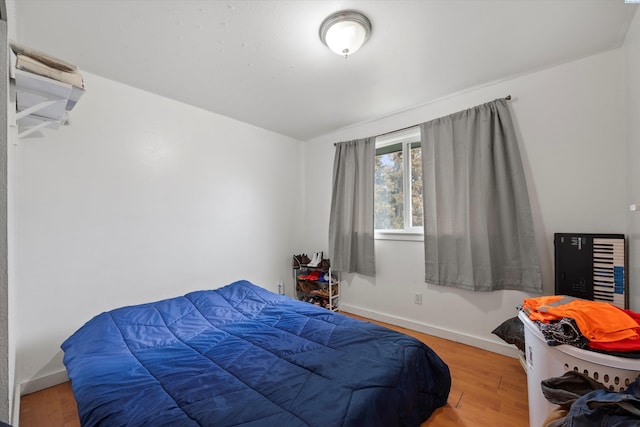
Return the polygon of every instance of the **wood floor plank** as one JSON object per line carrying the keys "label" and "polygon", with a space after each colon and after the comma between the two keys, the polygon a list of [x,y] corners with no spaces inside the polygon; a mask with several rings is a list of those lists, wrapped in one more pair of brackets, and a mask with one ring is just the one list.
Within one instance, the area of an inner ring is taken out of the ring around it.
{"label": "wood floor plank", "polygon": [[[433,349],[448,364],[452,377],[452,385],[447,404],[435,412],[421,427],[471,427],[481,426],[504,427],[528,427],[528,413],[526,375],[518,360],[512,358],[403,328],[344,313],[352,317],[379,324],[417,338]],[[75,401],[69,381],[59,385],[21,397],[20,408],[20,427],[80,427],[80,422]]]}
{"label": "wood floor plank", "polygon": [[56,386],[34,393],[26,395],[21,397],[20,408],[20,426],[47,427],[79,427],[80,425],[75,399],[69,382],[65,382]]}

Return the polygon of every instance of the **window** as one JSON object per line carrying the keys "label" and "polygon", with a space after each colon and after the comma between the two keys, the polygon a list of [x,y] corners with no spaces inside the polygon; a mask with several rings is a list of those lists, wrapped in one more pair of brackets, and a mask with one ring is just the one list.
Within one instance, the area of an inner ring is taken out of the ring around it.
{"label": "window", "polygon": [[375,202],[374,225],[376,232],[376,238],[387,238],[391,235],[423,235],[422,168],[420,136],[419,128],[411,128],[376,138],[375,185]]}

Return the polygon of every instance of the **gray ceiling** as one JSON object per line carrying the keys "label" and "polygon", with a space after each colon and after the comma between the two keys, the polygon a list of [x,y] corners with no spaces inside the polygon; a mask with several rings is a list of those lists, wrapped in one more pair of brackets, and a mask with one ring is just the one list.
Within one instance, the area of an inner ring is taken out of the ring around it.
{"label": "gray ceiling", "polygon": [[[82,70],[305,141],[343,127],[380,118],[462,90],[620,47],[637,7],[620,0],[440,0],[372,0],[366,1],[278,0],[228,1],[178,0],[7,0],[8,9],[15,12],[14,36],[18,42],[76,64]],[[373,24],[373,36],[361,50],[346,60],[330,51],[318,38],[318,28],[325,17],[341,9],[356,9],[367,15]]]}

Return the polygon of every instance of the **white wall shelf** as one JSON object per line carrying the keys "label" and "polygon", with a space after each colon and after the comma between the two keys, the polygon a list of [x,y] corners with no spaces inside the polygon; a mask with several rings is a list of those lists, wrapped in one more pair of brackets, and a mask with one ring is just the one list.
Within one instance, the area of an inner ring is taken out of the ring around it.
{"label": "white wall shelf", "polygon": [[45,127],[56,129],[67,121],[69,112],[75,105],[84,93],[85,89],[33,73],[15,68],[15,62],[13,59],[10,74],[15,86],[15,112],[10,124],[18,127],[18,138],[22,138]]}

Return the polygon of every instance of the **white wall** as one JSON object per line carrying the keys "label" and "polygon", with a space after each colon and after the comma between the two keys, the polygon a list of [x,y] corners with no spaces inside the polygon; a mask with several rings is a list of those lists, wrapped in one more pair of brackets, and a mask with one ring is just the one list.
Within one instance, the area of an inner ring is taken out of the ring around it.
{"label": "white wall", "polygon": [[[331,190],[331,173],[326,173],[333,161],[334,142],[379,134],[430,120],[510,94],[520,136],[543,272],[544,293],[553,294],[553,232],[624,233],[627,205],[625,164],[624,55],[621,48],[570,63],[467,91],[393,116],[338,131],[312,140],[305,144],[307,186],[314,189],[314,196],[307,199],[307,222],[311,242],[327,248],[328,212]],[[503,353],[514,353],[512,348],[490,333],[493,328],[516,313],[515,308],[527,294],[515,291],[471,292],[424,283],[424,251],[422,242],[377,240],[376,247],[377,274],[375,278],[348,275],[341,289],[343,309]],[[413,292],[423,292],[423,305],[413,305]]]}
{"label": "white wall", "polygon": [[63,371],[60,343],[91,317],[107,309],[180,295],[193,290],[215,288],[243,278],[276,292],[279,279],[291,282],[291,255],[299,240],[303,208],[297,199],[300,190],[302,142],[85,73],[86,92],[71,115],[71,125],[20,140],[12,149],[16,219],[15,250],[17,293],[17,383],[27,383],[24,393],[56,382]]}
{"label": "white wall", "polygon": [[[628,151],[626,165],[628,169],[627,181],[628,191],[628,204],[640,204],[640,119],[640,60],[640,13],[636,12],[635,17],[627,34],[624,47],[625,57],[625,83],[627,130]],[[640,309],[640,211],[627,213],[627,222],[629,237],[629,267],[630,287],[635,291],[630,293],[631,305],[636,311]]]}

